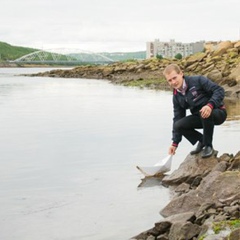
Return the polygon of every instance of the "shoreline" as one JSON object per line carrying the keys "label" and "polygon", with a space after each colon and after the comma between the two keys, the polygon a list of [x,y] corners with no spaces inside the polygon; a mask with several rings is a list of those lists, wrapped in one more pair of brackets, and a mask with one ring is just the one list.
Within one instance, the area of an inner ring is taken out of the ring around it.
{"label": "shoreline", "polygon": [[240,235],[240,150],[235,156],[226,153],[217,158],[217,153],[206,160],[201,158],[199,154],[195,155],[188,155],[178,168],[172,174],[163,176],[162,183],[169,188],[173,195],[173,197],[170,201],[160,212],[164,219],[154,224],[154,227],[139,234],[130,240],[148,240],[152,239],[171,240],[205,240],[216,239],[237,240]]}
{"label": "shoreline", "polygon": [[141,88],[162,89],[170,88],[167,84],[163,75],[163,71],[167,65],[174,63],[178,64],[186,75],[201,75],[205,76],[223,87],[225,90],[226,97],[240,99],[240,41],[235,43],[228,41],[226,42],[221,42],[217,48],[213,50],[209,49],[205,50],[205,52],[200,52],[182,59],[161,59],[153,58],[142,60],[131,60],[123,62],[117,62],[106,65],[84,65],[73,67],[73,69],[63,70],[54,70],[42,73],[34,74],[30,76],[46,76],[50,77],[73,78],[100,79],[105,79],[111,81],[112,83],[119,84],[126,86],[136,86]]}

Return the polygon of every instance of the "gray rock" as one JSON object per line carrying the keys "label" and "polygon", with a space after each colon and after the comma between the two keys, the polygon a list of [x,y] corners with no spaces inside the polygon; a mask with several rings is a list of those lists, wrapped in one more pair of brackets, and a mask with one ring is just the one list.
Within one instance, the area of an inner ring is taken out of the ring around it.
{"label": "gray rock", "polygon": [[192,211],[197,212],[200,207],[203,203],[214,203],[219,204],[220,199],[227,199],[232,197],[232,201],[237,200],[232,196],[236,196],[236,192],[240,193],[240,172],[236,171],[228,172],[230,171],[224,172],[215,171],[212,172],[204,178],[198,188],[178,197],[173,198],[167,206],[160,211],[160,214],[165,217],[167,217],[175,214],[187,212],[191,209]]}
{"label": "gray rock", "polygon": [[171,228],[170,229],[169,236],[169,240],[187,240],[191,239],[196,236],[201,232],[201,228],[200,226],[196,224],[192,224],[191,222],[181,223],[183,222],[178,222],[174,224],[173,224]]}
{"label": "gray rock", "polygon": [[240,238],[240,228],[236,229],[235,230],[230,233],[232,234],[230,234],[228,239],[231,240],[239,240]]}
{"label": "gray rock", "polygon": [[224,161],[222,161],[218,163],[212,170],[213,171],[217,171],[224,172],[227,168],[228,166],[226,162]]}
{"label": "gray rock", "polygon": [[192,210],[190,211],[196,212],[204,201],[204,199],[198,196],[198,191],[194,190],[192,191],[191,191],[186,194],[180,196],[173,199],[172,200],[167,206],[160,211],[160,214],[164,217],[169,217],[169,216],[188,212],[190,208]]}
{"label": "gray rock", "polygon": [[189,191],[190,187],[190,185],[186,183],[183,183],[179,185],[175,190],[175,192],[180,193],[185,193]]}
{"label": "gray rock", "polygon": [[150,236],[146,239],[149,240],[155,240],[155,237],[154,236]]}
{"label": "gray rock", "polygon": [[233,206],[229,207],[227,206],[223,208],[224,212],[231,214],[232,214],[237,211],[239,211],[239,206]]}
{"label": "gray rock", "polygon": [[155,223],[155,228],[158,232],[159,234],[157,235],[162,234],[168,231],[170,228],[172,224],[170,221],[166,220],[164,221],[163,221]]}
{"label": "gray rock", "polygon": [[[240,151],[236,156],[224,155],[219,159],[214,156],[207,159],[202,159],[198,156],[188,156],[180,166],[179,169],[169,176],[165,178],[166,182],[175,183],[181,183],[177,188],[174,184],[170,189],[175,189],[176,192],[181,192],[181,196],[173,196],[171,201],[160,211],[160,214],[166,218],[155,224],[153,228],[140,234],[133,239],[140,240],[154,239],[167,240],[185,240],[189,239],[194,240],[199,239],[199,237],[206,233],[213,232],[212,227],[212,223],[227,220],[240,219],[240,171],[236,170],[232,171],[226,170],[226,166],[235,162],[236,159],[240,158]],[[211,233],[206,239],[210,240],[217,239],[215,240],[225,239],[230,232],[220,233],[223,235],[213,236]],[[195,189],[191,189],[192,186],[195,179],[199,179]],[[235,234],[240,234],[237,230],[231,239],[234,240]]]}
{"label": "gray rock", "polygon": [[182,222],[187,222],[185,221],[193,222],[195,219],[196,218],[194,212],[190,211],[192,212],[187,212],[179,214],[176,214],[168,217],[164,220],[171,222],[171,223]]}
{"label": "gray rock", "polygon": [[222,80],[223,77],[221,72],[217,69],[215,69],[210,72],[206,74],[206,77],[210,79],[215,82],[220,82],[218,81]]}
{"label": "gray rock", "polygon": [[177,170],[176,170],[170,175],[163,178],[163,183],[167,185],[181,184],[181,183],[185,182],[191,184],[196,177],[205,175],[210,172],[212,168],[216,166],[218,162],[217,158],[213,156],[207,159],[203,159],[200,155],[188,155],[186,158]]}

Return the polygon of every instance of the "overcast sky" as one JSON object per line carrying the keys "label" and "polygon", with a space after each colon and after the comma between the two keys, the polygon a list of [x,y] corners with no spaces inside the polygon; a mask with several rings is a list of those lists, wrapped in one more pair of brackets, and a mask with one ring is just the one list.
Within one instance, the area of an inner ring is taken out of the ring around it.
{"label": "overcast sky", "polygon": [[133,51],[146,50],[146,42],[158,39],[161,41],[168,41],[173,38],[178,42],[188,43],[202,40],[211,41],[229,40],[234,41],[239,39],[240,33],[240,13],[239,15],[240,4],[240,0],[1,0],[0,17],[0,41],[6,42],[12,45],[42,48],[72,48],[95,52],[110,51]]}

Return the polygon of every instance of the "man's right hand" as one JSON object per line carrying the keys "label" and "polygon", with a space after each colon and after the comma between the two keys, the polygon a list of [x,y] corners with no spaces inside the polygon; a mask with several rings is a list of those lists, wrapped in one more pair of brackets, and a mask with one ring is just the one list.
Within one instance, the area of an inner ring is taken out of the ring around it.
{"label": "man's right hand", "polygon": [[171,155],[175,155],[177,147],[171,145],[168,152],[170,156]]}

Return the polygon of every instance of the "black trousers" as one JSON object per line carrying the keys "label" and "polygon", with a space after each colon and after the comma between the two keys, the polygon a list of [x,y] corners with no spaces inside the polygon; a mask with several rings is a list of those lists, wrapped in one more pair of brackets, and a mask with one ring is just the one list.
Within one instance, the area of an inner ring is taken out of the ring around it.
{"label": "black trousers", "polygon": [[[198,113],[191,115],[185,117],[179,120],[174,123],[174,130],[182,134],[192,145],[197,144],[195,143],[199,141],[201,142],[206,146],[210,146],[212,147],[213,134],[215,125],[219,125],[223,123],[226,119],[227,117],[227,113],[225,109],[213,109],[211,115],[207,118],[202,118],[200,114],[201,113]],[[195,129],[203,129],[203,133],[200,132]]]}

